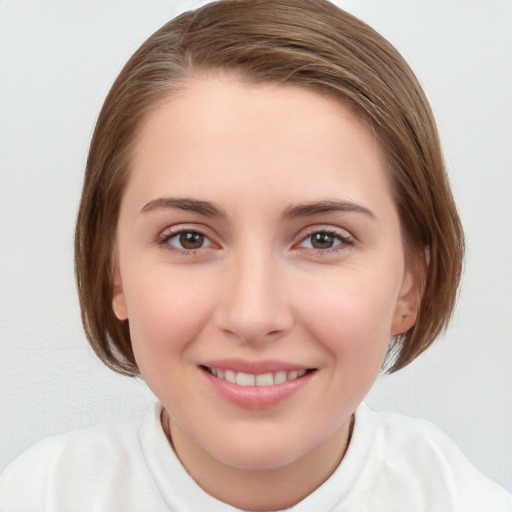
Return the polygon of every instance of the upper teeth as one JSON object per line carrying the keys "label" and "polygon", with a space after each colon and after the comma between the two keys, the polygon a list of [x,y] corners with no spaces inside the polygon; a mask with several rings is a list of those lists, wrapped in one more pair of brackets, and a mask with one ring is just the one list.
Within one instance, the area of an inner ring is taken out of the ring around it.
{"label": "upper teeth", "polygon": [[296,379],[302,376],[306,373],[306,370],[298,370],[286,371],[282,370],[271,373],[272,372],[257,375],[240,372],[236,372],[232,370],[225,370],[217,368],[207,367],[207,370],[214,376],[227,381],[231,383],[235,383],[242,386],[271,386],[275,384],[279,384]]}

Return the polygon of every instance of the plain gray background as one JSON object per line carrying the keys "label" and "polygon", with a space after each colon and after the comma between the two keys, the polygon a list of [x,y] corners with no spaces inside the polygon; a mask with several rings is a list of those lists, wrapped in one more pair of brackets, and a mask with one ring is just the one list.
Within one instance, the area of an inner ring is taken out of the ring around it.
{"label": "plain gray background", "polygon": [[[104,97],[121,66],[145,38],[178,12],[200,3],[190,0],[88,0],[0,0],[0,457],[0,470],[17,454],[42,437],[142,411],[154,398],[143,383],[118,376],[101,366],[88,347],[82,332],[73,276],[72,247],[74,223],[89,140]],[[512,184],[512,2],[508,0],[400,0],[342,0],[337,3],[372,25],[400,49],[420,78],[437,117],[453,187],[467,233],[468,253],[461,299],[451,328],[436,346],[409,367],[394,376],[380,378],[367,400],[373,408],[393,410],[430,419],[450,435],[478,468],[512,490]]]}

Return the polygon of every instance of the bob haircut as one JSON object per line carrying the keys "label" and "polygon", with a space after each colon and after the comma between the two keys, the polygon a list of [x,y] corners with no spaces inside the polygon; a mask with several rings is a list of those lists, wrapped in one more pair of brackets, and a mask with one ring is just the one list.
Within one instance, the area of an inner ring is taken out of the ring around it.
{"label": "bob haircut", "polygon": [[388,173],[401,223],[406,262],[421,281],[417,322],[408,331],[391,339],[385,365],[389,374],[404,367],[425,350],[446,327],[453,311],[461,272],[464,246],[463,232],[447,178],[435,122],[427,100],[414,74],[396,49],[369,26],[325,0],[221,0],[181,15],[169,22],[147,39],[126,64],[112,86],[99,115],[90,147],[75,235],[75,270],[83,323],[88,340],[98,357],[113,370],[131,376],[139,375],[131,344],[128,321],[118,321],[113,312],[113,254],[120,203],[130,169],[130,159],[140,126],[151,111],[187,85],[187,79],[218,71],[226,71],[247,82],[285,84],[303,87],[328,95],[351,107],[370,127],[384,152]]}

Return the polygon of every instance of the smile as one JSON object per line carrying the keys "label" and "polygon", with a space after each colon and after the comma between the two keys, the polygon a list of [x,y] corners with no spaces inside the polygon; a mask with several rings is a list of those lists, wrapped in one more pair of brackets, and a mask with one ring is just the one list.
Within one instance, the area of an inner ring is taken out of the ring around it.
{"label": "smile", "polygon": [[284,383],[289,381],[293,381],[313,371],[304,369],[287,371],[285,370],[281,370],[274,372],[270,372],[259,374],[253,374],[226,369],[217,368],[206,366],[202,366],[203,369],[216,378],[224,380],[233,384],[237,384],[244,387],[255,386],[268,387]]}
{"label": "smile", "polygon": [[303,366],[288,362],[272,360],[260,361],[250,361],[233,358],[229,359],[204,362],[198,366],[206,379],[207,384],[214,393],[222,399],[241,409],[252,410],[268,410],[284,402],[285,403],[302,390],[310,386],[318,372],[318,368],[307,368]]}

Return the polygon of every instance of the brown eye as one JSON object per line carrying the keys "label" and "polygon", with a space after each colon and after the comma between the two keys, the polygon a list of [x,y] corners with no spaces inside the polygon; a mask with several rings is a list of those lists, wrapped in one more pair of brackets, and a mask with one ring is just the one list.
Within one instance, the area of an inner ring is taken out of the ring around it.
{"label": "brown eye", "polygon": [[[319,232],[311,235],[311,246],[316,249],[327,249],[333,247],[335,243],[339,237],[336,237],[329,233],[325,232]],[[339,239],[338,241],[339,244]]]}
{"label": "brown eye", "polygon": [[325,230],[320,230],[310,234],[303,239],[299,246],[304,248],[313,249],[319,251],[333,249],[342,249],[353,244],[353,239],[347,232],[339,230],[341,232]]}
{"label": "brown eye", "polygon": [[179,251],[192,251],[208,247],[212,245],[211,241],[202,233],[194,231],[181,230],[176,232],[165,235],[161,240],[160,244],[165,244]]}
{"label": "brown eye", "polygon": [[179,245],[184,249],[192,250],[194,249],[198,249],[202,247],[204,242],[204,235],[196,232],[183,232],[178,235]]}

